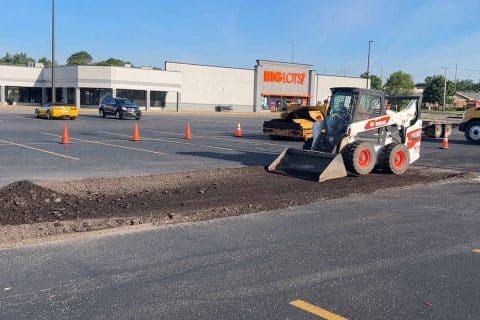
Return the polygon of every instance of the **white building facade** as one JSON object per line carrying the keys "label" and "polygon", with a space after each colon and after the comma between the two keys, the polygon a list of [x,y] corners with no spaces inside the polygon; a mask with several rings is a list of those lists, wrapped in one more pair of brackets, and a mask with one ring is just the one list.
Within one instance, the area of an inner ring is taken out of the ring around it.
{"label": "white building facade", "polygon": [[[107,95],[130,98],[144,108],[159,108],[170,111],[214,111],[217,106],[227,106],[234,111],[243,112],[282,111],[289,105],[314,105],[329,97],[331,87],[366,87],[366,80],[361,78],[320,75],[316,74],[312,65],[280,62],[264,60],[258,60],[253,69],[234,68],[165,61],[165,70],[124,67],[96,66],[60,66],[55,68],[56,102],[84,107],[97,107],[103,97]],[[35,105],[51,102],[51,68],[45,68],[37,65],[31,67],[0,65],[0,105],[11,104],[28,104]]]}

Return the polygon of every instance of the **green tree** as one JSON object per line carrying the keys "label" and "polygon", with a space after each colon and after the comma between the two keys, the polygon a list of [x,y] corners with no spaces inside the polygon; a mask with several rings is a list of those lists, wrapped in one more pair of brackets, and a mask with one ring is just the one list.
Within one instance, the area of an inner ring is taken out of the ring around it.
{"label": "green tree", "polygon": [[459,80],[456,87],[458,91],[475,91],[477,88],[477,84],[474,83],[473,80],[469,79],[465,79],[467,80]]}
{"label": "green tree", "polygon": [[413,93],[414,84],[412,76],[402,71],[398,71],[391,74],[388,79],[384,87],[386,94],[396,96],[403,95],[409,95]]}
{"label": "green tree", "polygon": [[[445,84],[445,80],[444,76],[440,75],[435,75],[437,76],[432,76],[425,78],[425,82],[426,86],[423,95],[423,102],[436,103],[443,104],[444,90]],[[447,103],[451,103],[455,94],[455,84],[453,81],[447,80],[446,93],[447,99]]]}
{"label": "green tree", "polygon": [[38,60],[39,63],[44,63],[42,64],[46,67],[51,67],[52,64],[50,60],[45,57],[42,57],[39,59]]}
{"label": "green tree", "polygon": [[102,61],[96,63],[96,65],[103,66],[118,66],[122,67],[126,64],[132,64],[129,62],[114,58],[109,58],[109,59]]}
{"label": "green tree", "polygon": [[[382,90],[383,88],[383,84],[381,78],[375,75],[371,74],[369,76],[371,87],[373,89],[378,90]],[[360,77],[366,79],[367,77],[367,73],[365,72],[361,74]]]}
{"label": "green tree", "polygon": [[12,64],[13,62],[13,56],[9,53],[7,52],[4,57],[0,58],[0,63],[3,64]]}
{"label": "green tree", "polygon": [[80,51],[71,55],[67,60],[67,65],[87,65],[92,64],[93,59],[91,55],[88,52],[84,51]]}
{"label": "green tree", "polygon": [[25,65],[30,62],[35,62],[35,59],[31,58],[32,57],[27,56],[27,54],[23,52],[22,52],[11,55],[10,53],[6,53],[4,57],[0,58],[0,63],[4,64]]}

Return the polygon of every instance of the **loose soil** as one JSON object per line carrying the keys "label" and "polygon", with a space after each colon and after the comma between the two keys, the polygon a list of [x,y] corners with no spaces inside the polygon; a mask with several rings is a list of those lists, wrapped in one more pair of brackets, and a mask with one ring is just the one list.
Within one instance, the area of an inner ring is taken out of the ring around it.
{"label": "loose soil", "polygon": [[392,188],[396,188],[418,184],[426,184],[454,178],[467,178],[468,174],[422,169],[410,169],[406,174],[398,176],[379,173],[373,173],[366,176],[341,178],[320,183],[269,173],[262,167],[246,167],[242,168],[134,177],[90,179],[66,182],[48,182],[37,184],[27,181],[15,182],[0,189],[0,243],[7,241],[17,241],[57,234],[96,230],[128,225],[149,224],[165,224],[200,221],[296,206],[332,199],[355,196]]}

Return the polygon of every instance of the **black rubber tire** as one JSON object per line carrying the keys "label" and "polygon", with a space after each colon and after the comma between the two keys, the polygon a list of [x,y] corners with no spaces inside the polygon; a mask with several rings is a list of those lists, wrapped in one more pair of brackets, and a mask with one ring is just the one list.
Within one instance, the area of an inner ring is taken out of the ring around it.
{"label": "black rubber tire", "polygon": [[102,109],[99,110],[99,115],[101,118],[105,118],[106,116],[105,111]]}
{"label": "black rubber tire", "polygon": [[35,109],[35,118],[40,118],[39,112],[38,109]]}
{"label": "black rubber tire", "polygon": [[441,124],[438,124],[434,125],[434,137],[436,138],[440,138],[442,137],[443,129]]}
{"label": "black rubber tire", "polygon": [[47,110],[47,119],[50,120],[52,119],[50,111],[51,110]]}
{"label": "black rubber tire", "polygon": [[77,119],[75,118],[77,117],[71,117],[68,119],[73,120]]}
{"label": "black rubber tire", "polygon": [[141,118],[141,116],[137,116],[139,117],[135,117],[135,120],[140,120]]}
{"label": "black rubber tire", "polygon": [[410,156],[408,148],[405,145],[393,143],[384,147],[382,151],[381,162],[382,168],[384,172],[398,175],[404,173],[409,167],[410,160]]}
{"label": "black rubber tire", "polygon": [[272,135],[268,135],[269,139],[271,140],[278,141],[276,140],[281,140],[280,137]]}
{"label": "black rubber tire", "polygon": [[346,169],[350,172],[354,174],[360,175],[364,175],[370,173],[374,169],[376,161],[376,157],[375,150],[372,144],[368,142],[363,142],[359,141],[348,144],[343,150],[342,155]]}
{"label": "black rubber tire", "polygon": [[440,124],[433,124],[429,126],[424,130],[426,136],[430,138],[438,138],[442,137],[443,132],[442,125]]}
{"label": "black rubber tire", "polygon": [[450,137],[452,133],[452,125],[450,124],[446,124],[442,125],[442,133],[441,137]]}
{"label": "black rubber tire", "polygon": [[466,126],[465,131],[465,136],[467,140],[471,143],[478,144],[480,144],[480,120],[476,120],[472,121]]}
{"label": "black rubber tire", "polygon": [[121,112],[117,110],[115,113],[115,117],[118,121],[119,120],[123,119],[122,113]]}

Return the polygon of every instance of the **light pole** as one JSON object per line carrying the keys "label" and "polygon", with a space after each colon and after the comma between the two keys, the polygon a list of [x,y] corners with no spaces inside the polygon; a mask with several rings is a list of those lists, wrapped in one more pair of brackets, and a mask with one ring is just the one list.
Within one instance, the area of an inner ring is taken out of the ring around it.
{"label": "light pole", "polygon": [[447,83],[447,67],[443,67],[444,69],[444,86],[443,103],[443,111],[447,110],[446,109],[446,99]]}
{"label": "light pole", "polygon": [[51,72],[51,91],[52,105],[54,104],[56,99],[55,84],[55,40],[54,35],[55,37],[54,28],[54,0],[52,0],[52,20],[51,25],[52,23],[52,28],[51,33],[52,41],[51,45],[52,47]]}
{"label": "light pole", "polygon": [[370,40],[369,39],[368,50],[367,69],[367,74],[366,72],[367,77],[366,77],[367,79],[366,86],[367,90],[369,86],[369,75],[370,59],[371,43],[374,41]]}

